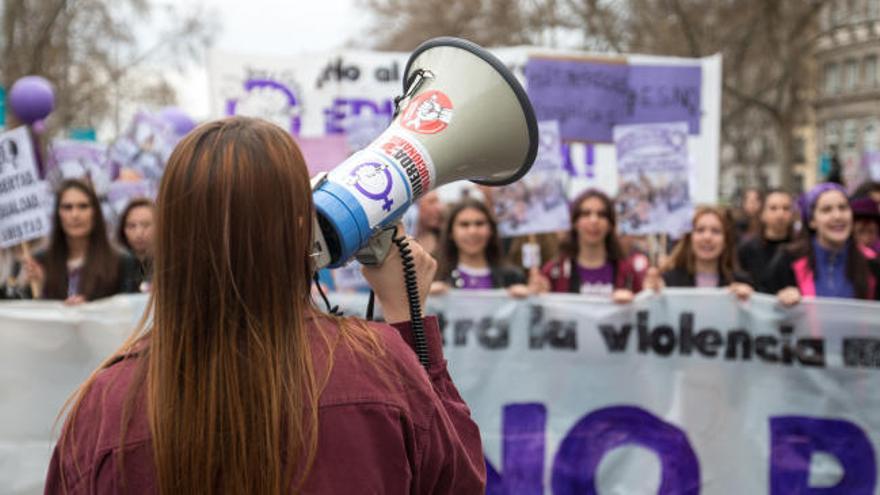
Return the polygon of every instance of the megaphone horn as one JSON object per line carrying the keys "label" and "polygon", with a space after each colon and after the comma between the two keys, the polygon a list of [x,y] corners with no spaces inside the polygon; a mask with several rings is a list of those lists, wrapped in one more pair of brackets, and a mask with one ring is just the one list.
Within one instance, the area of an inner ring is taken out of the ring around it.
{"label": "megaphone horn", "polygon": [[355,153],[328,173],[313,179],[313,197],[317,213],[317,224],[314,257],[316,266],[334,268],[343,265],[379,231],[395,223],[412,203],[430,190],[451,182],[464,179],[480,184],[494,186],[512,183],[526,174],[534,161],[538,145],[537,125],[533,109],[523,88],[509,70],[494,56],[474,43],[459,38],[441,37],[424,42],[410,55],[404,74],[403,95],[395,99],[396,113],[391,125],[367,147]]}

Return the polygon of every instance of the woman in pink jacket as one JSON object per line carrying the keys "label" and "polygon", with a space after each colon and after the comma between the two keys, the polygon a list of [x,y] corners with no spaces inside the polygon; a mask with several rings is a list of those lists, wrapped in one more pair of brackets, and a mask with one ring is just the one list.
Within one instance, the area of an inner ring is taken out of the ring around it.
{"label": "woman in pink jacket", "polygon": [[802,296],[811,296],[868,299],[878,299],[877,283],[880,270],[873,252],[858,245],[853,238],[853,212],[843,187],[833,183],[823,183],[817,185],[802,197],[801,208],[804,222],[800,239],[788,247],[780,249],[769,268],[767,278],[764,283],[771,293],[776,293],[782,305],[793,305],[800,301]]}
{"label": "woman in pink jacket", "polygon": [[[381,267],[363,270],[391,326],[322,314],[310,301],[312,219],[314,212],[307,170],[300,152],[287,132],[267,122],[245,118],[232,118],[203,125],[186,136],[170,157],[157,198],[155,263],[150,314],[134,335],[96,370],[75,395],[50,466],[46,486],[46,493],[276,494],[283,493],[483,493],[485,469],[479,433],[446,370],[436,318],[425,320],[430,365],[423,369],[413,353],[400,257],[394,248]],[[423,302],[437,263],[411,240]]]}

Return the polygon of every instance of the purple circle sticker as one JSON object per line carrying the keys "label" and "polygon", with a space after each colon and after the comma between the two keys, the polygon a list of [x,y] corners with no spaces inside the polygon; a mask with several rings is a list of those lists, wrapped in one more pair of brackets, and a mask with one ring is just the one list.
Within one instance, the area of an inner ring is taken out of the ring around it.
{"label": "purple circle sticker", "polygon": [[349,184],[365,197],[375,201],[383,201],[382,209],[389,212],[394,201],[389,197],[391,193],[393,184],[392,175],[387,165],[376,162],[366,162],[358,165],[352,169],[347,180]]}

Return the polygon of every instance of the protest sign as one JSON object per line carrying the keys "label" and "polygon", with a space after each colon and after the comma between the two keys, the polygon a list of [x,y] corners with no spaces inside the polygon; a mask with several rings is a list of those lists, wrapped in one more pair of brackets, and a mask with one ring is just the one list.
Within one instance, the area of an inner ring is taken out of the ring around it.
{"label": "protest sign", "polygon": [[687,123],[676,123],[628,125],[615,126],[614,131],[619,177],[619,189],[616,203],[618,211],[618,225],[622,233],[637,235],[664,233],[677,237],[689,230],[693,212],[689,194],[689,170],[687,146]]}
{"label": "protest sign", "polygon": [[699,135],[701,110],[700,96],[701,88],[701,70],[700,66],[658,65],[636,65],[625,59],[584,59],[532,57],[526,67],[528,92],[538,118],[542,120],[556,120],[560,122],[562,138],[567,141],[612,142],[614,127],[618,125],[678,121],[687,121],[690,133]]}
{"label": "protest sign", "polygon": [[535,162],[526,176],[513,184],[492,189],[492,200],[498,225],[498,232],[501,237],[505,237],[552,232],[569,229],[569,217],[562,166],[561,145],[558,121],[544,121],[539,123],[539,144]]}
{"label": "protest sign", "polygon": [[[721,56],[693,59],[632,55],[614,57],[530,47],[510,47],[491,50],[526,87],[539,120],[559,121],[563,160],[576,178],[566,190],[571,195],[586,187],[597,187],[614,196],[618,190],[613,131],[615,125],[681,121],[688,124],[690,162],[700,164],[692,171],[701,187],[690,192],[695,202],[716,203],[720,134]],[[247,115],[267,118],[296,135],[310,137],[339,134],[347,136],[350,151],[359,150],[389,125],[394,111],[393,98],[401,93],[400,81],[409,53],[342,50],[280,57],[251,56],[215,51],[209,58],[209,77],[212,83],[211,106],[214,116]]]}
{"label": "protest sign", "polygon": [[157,181],[161,178],[165,165],[179,138],[175,133],[170,123],[155,115],[145,112],[137,112],[125,133],[112,143],[109,150],[109,158],[114,168],[114,179],[118,176],[129,179],[145,179],[153,181]]}
{"label": "protest sign", "polygon": [[[773,296],[757,295],[744,304],[722,289],[667,289],[661,296],[643,292],[631,305],[614,305],[601,298],[554,294],[523,300],[510,299],[503,291],[452,291],[446,296],[429,298],[426,313],[438,315],[450,372],[480,429],[488,470],[487,493],[514,494],[587,493],[698,493],[709,495],[821,493],[876,494],[880,427],[880,329],[876,320],[878,303],[830,299],[807,299],[792,309],[779,309]],[[130,332],[146,304],[146,295],[122,296],[77,307],[67,307],[58,302],[0,302],[0,380],[6,385],[4,407],[0,409],[0,485],[9,493],[39,493],[51,453],[55,415],[69,394]],[[350,316],[364,313],[367,294],[333,294],[329,298]]]}
{"label": "protest sign", "polygon": [[39,180],[36,161],[30,136],[26,127],[22,126],[0,134],[0,248],[6,248],[48,235],[50,228],[50,223],[45,210],[46,196],[46,184]]}
{"label": "protest sign", "polygon": [[46,180],[55,185],[66,179],[85,179],[91,183],[99,196],[106,193],[113,179],[114,172],[108,157],[107,146],[98,143],[74,140],[53,140],[49,146],[46,164]]}

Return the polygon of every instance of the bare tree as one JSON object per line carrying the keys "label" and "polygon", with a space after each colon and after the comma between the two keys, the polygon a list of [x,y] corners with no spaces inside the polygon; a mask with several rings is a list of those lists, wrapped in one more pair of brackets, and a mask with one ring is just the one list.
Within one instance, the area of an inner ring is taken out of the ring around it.
{"label": "bare tree", "polygon": [[[723,56],[722,138],[733,147],[741,163],[759,168],[764,160],[774,157],[781,167],[781,186],[791,190],[793,186],[794,144],[795,129],[807,123],[817,78],[813,52],[819,33],[819,14],[829,0],[568,0],[568,5],[590,31],[602,33],[614,50],[654,54],[700,57],[720,52]],[[756,155],[743,150],[767,147],[750,145],[752,140],[776,143],[777,153],[760,152]],[[775,134],[772,139],[765,139],[764,133],[769,127]]]}
{"label": "bare tree", "polygon": [[484,46],[515,45],[541,43],[554,28],[567,26],[558,0],[363,0],[363,4],[376,18],[373,34],[376,48],[403,51],[411,50],[424,40],[439,36],[455,36],[465,38]]}
{"label": "bare tree", "polygon": [[[8,89],[15,80],[25,75],[40,75],[50,80],[55,88],[56,108],[48,121],[50,131],[75,126],[96,126],[115,117],[120,105],[127,101],[161,104],[173,104],[176,97],[164,74],[169,65],[180,68],[209,45],[219,27],[211,20],[217,18],[199,7],[186,12],[169,4],[160,5],[147,0],[4,0],[1,11],[3,31],[0,41],[0,83]],[[7,109],[7,119],[14,123],[14,116]]]}

